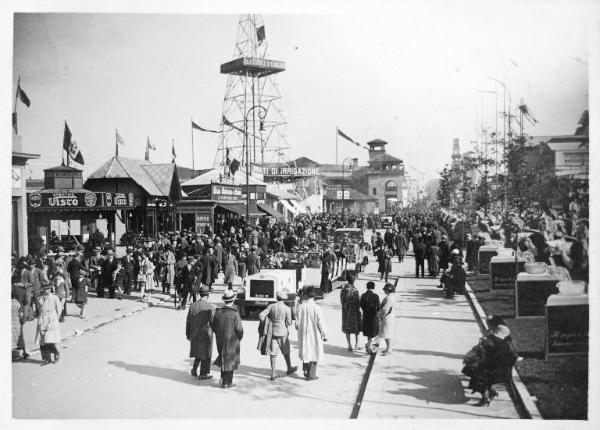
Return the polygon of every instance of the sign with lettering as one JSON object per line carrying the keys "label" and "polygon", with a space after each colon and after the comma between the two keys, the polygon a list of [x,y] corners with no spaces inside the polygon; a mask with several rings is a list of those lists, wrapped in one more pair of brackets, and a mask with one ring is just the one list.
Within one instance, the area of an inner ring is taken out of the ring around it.
{"label": "sign with lettering", "polygon": [[53,193],[37,192],[28,194],[27,204],[29,209],[34,210],[61,209],[114,209],[135,208],[135,196],[131,193],[93,192],[76,192],[62,191]]}
{"label": "sign with lettering", "polygon": [[265,177],[271,176],[280,177],[296,177],[319,176],[319,167],[299,167],[280,165],[263,165],[262,168],[262,172]]}
{"label": "sign with lettering", "polygon": [[546,357],[553,355],[580,354],[587,354],[589,347],[589,305],[585,304],[575,305],[560,305],[550,306],[550,303],[546,309]]}
{"label": "sign with lettering", "polygon": [[490,290],[511,289],[515,288],[515,284],[517,273],[524,271],[524,261],[522,260],[517,262],[517,270],[515,274],[515,261],[514,257],[492,257],[490,264]]}
{"label": "sign with lettering", "polygon": [[195,212],[195,230],[197,234],[203,234],[206,226],[211,226],[212,222],[211,209],[206,207],[205,209],[199,210]]}
{"label": "sign with lettering", "polygon": [[551,276],[522,276],[527,274],[520,273],[517,277],[515,292],[515,299],[516,317],[544,317],[545,313],[546,303],[549,296],[558,293],[557,285],[558,279]]}

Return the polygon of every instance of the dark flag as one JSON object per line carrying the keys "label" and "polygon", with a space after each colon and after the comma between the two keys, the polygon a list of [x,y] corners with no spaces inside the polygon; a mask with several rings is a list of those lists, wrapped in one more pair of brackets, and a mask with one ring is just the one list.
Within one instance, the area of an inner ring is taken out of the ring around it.
{"label": "dark flag", "polygon": [[193,121],[191,121],[192,128],[201,131],[206,132],[217,133],[221,133],[218,131],[208,129],[206,129],[198,125]]}
{"label": "dark flag", "polygon": [[18,134],[17,119],[17,114],[18,113],[14,112],[12,114],[12,124],[14,131],[15,134]]}
{"label": "dark flag", "polygon": [[360,143],[359,143],[355,141],[347,135],[341,131],[342,130],[337,129],[337,134],[343,138],[354,144],[359,147],[361,147]]}
{"label": "dark flag", "polygon": [[71,146],[72,133],[71,132],[65,120],[65,126],[63,142],[63,149],[68,152]]}
{"label": "dark flag", "polygon": [[526,119],[532,124],[534,125],[539,122],[538,121],[533,115],[531,111],[527,105],[525,104],[521,104],[523,105],[518,106],[518,108]]}
{"label": "dark flag", "polygon": [[80,150],[79,149],[77,144],[72,138],[72,134],[65,120],[65,126],[63,142],[63,148],[67,153],[70,158],[76,162],[83,165],[84,164],[84,160]]}
{"label": "dark flag", "polygon": [[238,160],[237,159],[233,159],[230,164],[229,167],[229,169],[232,175],[235,175],[235,172],[240,169],[239,168],[240,164]]}
{"label": "dark flag", "polygon": [[256,31],[257,31],[257,35],[258,43],[260,44],[264,41],[266,37],[265,33],[265,29],[264,25],[259,27],[258,27]]}
{"label": "dark flag", "polygon": [[244,133],[244,131],[236,126],[223,115],[222,122],[223,120],[223,124],[224,124],[235,129],[240,132]]}
{"label": "dark flag", "polygon": [[20,86],[21,85],[18,85],[17,90],[18,95],[20,100],[29,108],[31,103],[29,98],[27,95]]}
{"label": "dark flag", "polygon": [[172,163],[175,163],[176,161],[176,154],[174,144],[174,139],[172,142]]}

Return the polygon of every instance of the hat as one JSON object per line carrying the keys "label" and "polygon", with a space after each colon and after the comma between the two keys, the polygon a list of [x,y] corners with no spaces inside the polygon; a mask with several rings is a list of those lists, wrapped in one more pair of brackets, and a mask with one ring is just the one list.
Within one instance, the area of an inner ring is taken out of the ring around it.
{"label": "hat", "polygon": [[288,291],[286,290],[279,290],[281,291],[277,291],[277,298],[280,300],[287,300],[288,298]]}
{"label": "hat", "polygon": [[101,247],[97,246],[95,247],[94,247],[93,251],[100,251],[102,250]]}
{"label": "hat", "polygon": [[234,292],[230,290],[226,290],[223,295],[222,298],[222,300],[226,303],[232,302],[235,298],[235,294]]}
{"label": "hat", "polygon": [[504,339],[510,335],[510,331],[508,327],[504,325],[501,324],[491,329],[490,332],[496,337],[500,339]]}
{"label": "hat", "polygon": [[210,287],[206,285],[202,285],[199,290],[200,297],[201,296],[208,296],[210,293]]}
{"label": "hat", "polygon": [[456,249],[453,249],[451,253],[455,255],[459,255],[460,253],[460,251],[459,250],[455,248]]}
{"label": "hat", "polygon": [[383,288],[383,291],[386,292],[394,292],[395,288],[393,284],[390,283],[386,283]]}

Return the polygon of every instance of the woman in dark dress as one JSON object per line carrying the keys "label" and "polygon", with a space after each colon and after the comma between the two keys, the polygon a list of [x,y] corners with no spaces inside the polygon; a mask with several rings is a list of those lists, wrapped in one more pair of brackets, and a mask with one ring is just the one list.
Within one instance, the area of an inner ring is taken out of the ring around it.
{"label": "woman in dark dress", "polygon": [[379,331],[378,316],[377,314],[380,307],[380,300],[378,295],[374,292],[375,284],[372,280],[367,283],[367,290],[360,298],[360,307],[362,311],[362,316],[363,320],[362,325],[362,331],[364,336],[368,339],[364,349],[368,353],[373,353],[371,346],[373,338],[377,336]]}
{"label": "woman in dark dress", "polygon": [[485,336],[480,339],[479,343],[468,352],[463,360],[464,366],[462,372],[470,377],[469,388],[482,394],[482,398],[477,406],[488,405],[498,393],[493,389],[493,384],[506,382],[510,375],[512,367],[516,361],[517,355],[510,335],[510,331],[500,316],[492,316],[488,321],[489,330]]}
{"label": "woman in dark dress", "polygon": [[378,257],[379,265],[379,270],[378,270],[381,275],[380,280],[383,280],[385,276],[385,282],[389,281],[388,280],[389,273],[391,270],[391,261],[393,256],[392,252],[387,244],[382,248]]}
{"label": "woman in dark dress", "polygon": [[[348,351],[358,350],[358,335],[361,329],[361,322],[360,299],[358,291],[354,285],[354,275],[347,272],[347,283],[341,288],[340,297],[342,308],[342,330],[346,336],[348,347]],[[351,342],[351,335],[355,335],[354,349]]]}

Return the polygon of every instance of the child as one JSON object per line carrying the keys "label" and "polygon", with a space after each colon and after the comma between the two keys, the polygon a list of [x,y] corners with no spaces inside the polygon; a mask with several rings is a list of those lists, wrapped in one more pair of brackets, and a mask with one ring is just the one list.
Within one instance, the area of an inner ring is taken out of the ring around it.
{"label": "child", "polygon": [[115,270],[112,275],[113,277],[113,285],[117,293],[117,299],[122,300],[123,293],[127,275],[123,266],[121,260],[117,260],[117,266]]}

